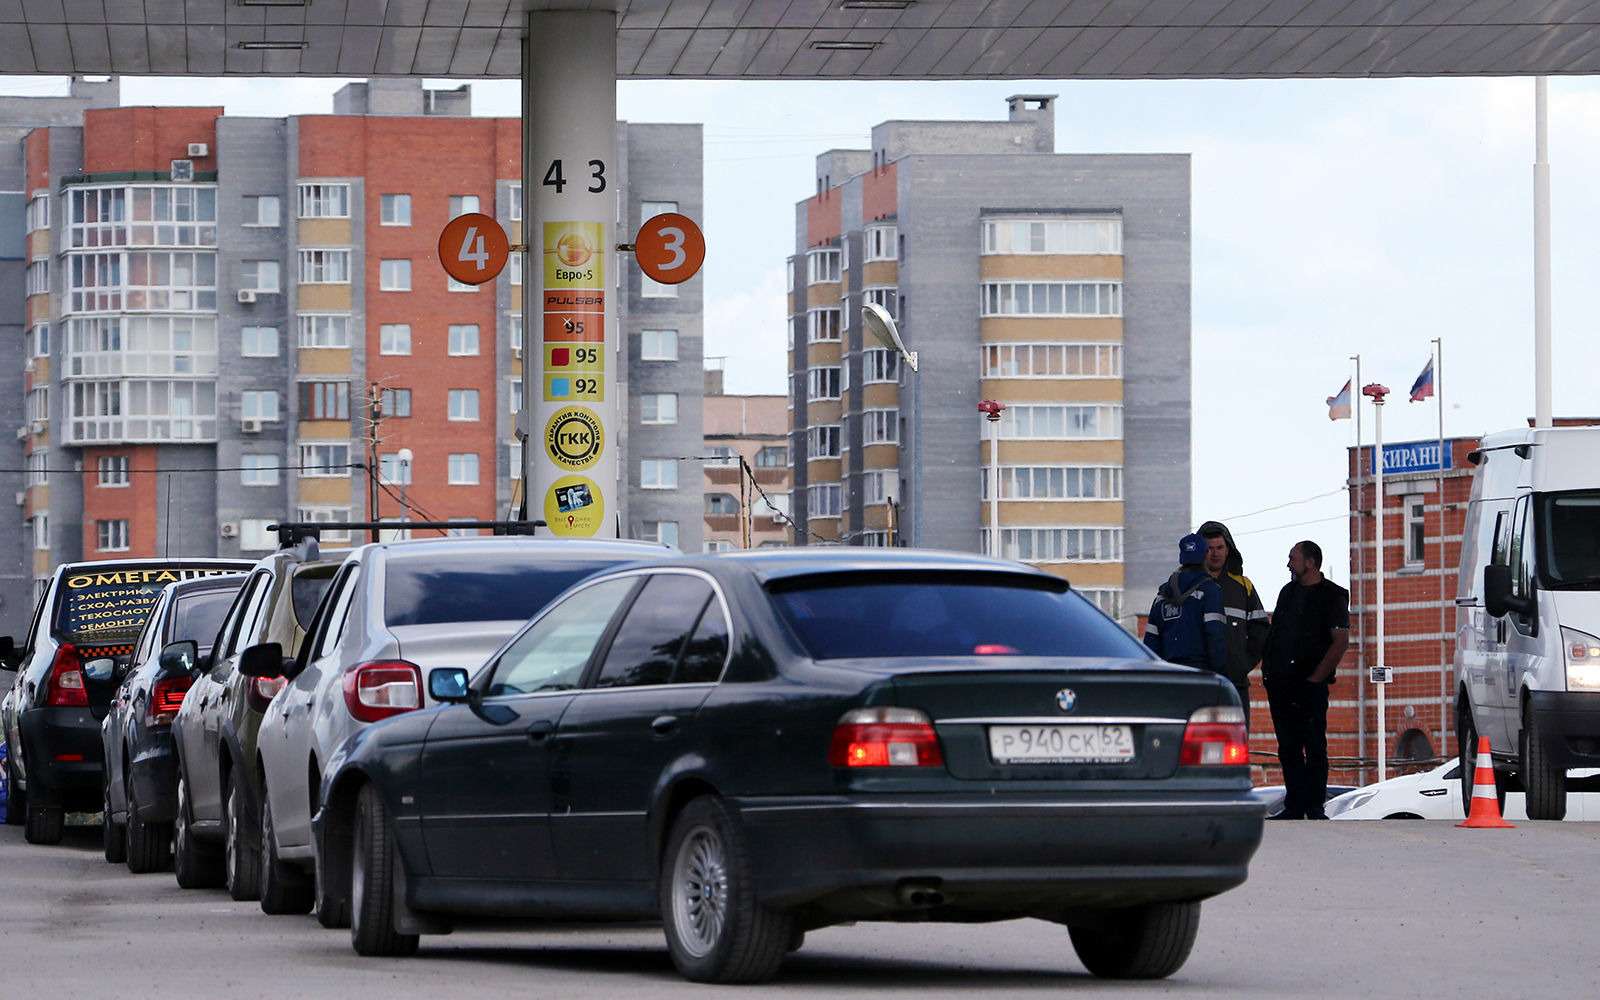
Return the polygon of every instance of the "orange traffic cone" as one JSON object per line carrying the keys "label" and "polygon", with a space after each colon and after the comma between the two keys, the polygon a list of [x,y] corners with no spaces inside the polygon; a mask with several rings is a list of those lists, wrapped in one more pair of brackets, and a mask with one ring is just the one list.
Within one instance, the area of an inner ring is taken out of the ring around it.
{"label": "orange traffic cone", "polygon": [[1468,816],[1458,827],[1467,828],[1514,828],[1512,824],[1503,819],[1499,810],[1489,741],[1486,736],[1480,736],[1476,760],[1473,788]]}

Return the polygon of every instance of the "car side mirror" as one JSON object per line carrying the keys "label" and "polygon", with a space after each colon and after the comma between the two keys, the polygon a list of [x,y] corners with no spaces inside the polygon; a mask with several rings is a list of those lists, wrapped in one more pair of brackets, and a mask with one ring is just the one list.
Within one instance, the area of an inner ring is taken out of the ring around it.
{"label": "car side mirror", "polygon": [[1485,565],[1483,573],[1483,586],[1485,610],[1494,618],[1504,617],[1510,610],[1509,606],[1511,599],[1511,575],[1509,566],[1494,564]]}
{"label": "car side mirror", "polygon": [[102,657],[86,661],[82,667],[82,672],[87,680],[99,683],[107,682],[114,678],[116,671],[116,664],[114,659],[110,657]]}
{"label": "car side mirror", "polygon": [[168,643],[158,654],[158,664],[161,674],[165,677],[188,675],[194,673],[199,664],[198,646],[194,640],[184,640]]}
{"label": "car side mirror", "polygon": [[431,670],[428,678],[429,694],[435,701],[443,703],[460,703],[468,701],[471,695],[468,672],[464,668],[442,667]]}
{"label": "car side mirror", "polygon": [[17,648],[13,636],[0,636],[0,669],[11,671],[17,670],[20,664],[21,657],[20,652]]}
{"label": "car side mirror", "polygon": [[240,655],[238,671],[245,676],[256,678],[277,678],[283,676],[286,666],[282,645],[275,642],[269,642],[247,647]]}

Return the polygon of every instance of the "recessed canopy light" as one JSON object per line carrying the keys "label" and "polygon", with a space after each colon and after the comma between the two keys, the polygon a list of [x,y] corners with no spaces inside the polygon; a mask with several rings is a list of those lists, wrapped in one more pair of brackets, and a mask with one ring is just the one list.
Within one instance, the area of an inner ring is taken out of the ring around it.
{"label": "recessed canopy light", "polygon": [[839,5],[841,10],[894,11],[905,10],[914,5],[917,0],[843,0]]}
{"label": "recessed canopy light", "polygon": [[882,43],[874,42],[850,41],[817,41],[812,43],[811,47],[815,50],[848,51],[871,51],[877,48]]}
{"label": "recessed canopy light", "polygon": [[236,47],[241,50],[273,50],[296,51],[304,50],[308,44],[303,41],[240,41]]}

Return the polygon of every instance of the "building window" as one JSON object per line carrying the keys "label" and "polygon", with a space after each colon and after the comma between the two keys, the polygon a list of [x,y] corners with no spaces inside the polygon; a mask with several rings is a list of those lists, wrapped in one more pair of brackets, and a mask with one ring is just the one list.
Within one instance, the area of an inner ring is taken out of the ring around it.
{"label": "building window", "polygon": [[380,224],[384,226],[410,226],[412,221],[411,208],[411,198],[409,194],[382,194],[380,198]]}
{"label": "building window", "polygon": [[981,316],[1042,316],[1065,317],[1122,316],[1122,284],[1118,282],[1015,282],[983,282],[980,287]]}
{"label": "building window", "polygon": [[216,387],[214,382],[179,379],[137,379],[125,381],[114,380],[71,381],[68,442],[83,445],[104,442],[158,441],[163,442],[215,440],[216,434]]}
{"label": "building window", "polygon": [[211,375],[217,371],[216,320],[214,316],[131,315],[123,317],[74,317],[68,320],[66,366],[68,376],[116,376]]}
{"label": "building window", "polygon": [[898,317],[897,286],[872,286],[863,289],[863,298],[864,302],[878,305],[892,317]]}
{"label": "building window", "polygon": [[49,550],[48,514],[44,513],[37,513],[30,520],[33,538],[33,547],[37,550]]}
{"label": "building window", "polygon": [[795,292],[795,286],[796,258],[792,257],[786,259],[784,268],[786,283],[786,292],[791,293]]}
{"label": "building window", "polygon": [[320,420],[349,420],[349,397],[350,383],[342,381],[306,381],[299,384],[299,403],[301,419]]}
{"label": "building window", "polygon": [[129,485],[129,459],[125,454],[114,456],[102,456],[97,459],[97,485],[101,487],[125,487]]}
{"label": "building window", "polygon": [[447,351],[450,356],[477,356],[479,352],[479,328],[475,323],[465,325],[449,325],[448,330]]}
{"label": "building window", "polygon": [[523,446],[521,440],[514,440],[508,443],[508,456],[509,478],[514,481],[522,480],[523,466]]}
{"label": "building window", "polygon": [[640,463],[640,485],[642,489],[670,490],[678,488],[678,473],[676,459],[643,459]]}
{"label": "building window", "polygon": [[246,390],[241,393],[241,418],[247,420],[256,420],[274,422],[279,420],[279,394],[274,390]]}
{"label": "building window", "polygon": [[449,389],[448,394],[448,419],[452,421],[477,421],[479,417],[479,392],[475,389]]}
{"label": "building window", "polygon": [[512,182],[508,186],[509,221],[517,222],[523,220],[522,186],[520,182]]}
{"label": "building window", "polygon": [[129,522],[124,519],[117,520],[96,520],[97,549],[104,552],[117,551],[125,551],[129,549]]}
{"label": "building window", "polygon": [[457,293],[474,293],[478,292],[480,286],[461,282],[452,277],[447,274],[447,291]]}
{"label": "building window", "polygon": [[[1116,440],[1122,437],[1122,406],[1117,404],[1062,405],[1052,404],[1011,404],[1003,411],[999,425],[999,436],[1003,439]],[[984,438],[988,437],[985,418],[980,417],[980,432]]]}
{"label": "building window", "polygon": [[[337,523],[350,521],[350,511],[349,507],[299,507],[296,512],[298,521],[314,523]],[[351,538],[349,529],[325,529],[320,532],[320,540],[324,542],[349,542]]]}
{"label": "building window", "polygon": [[842,310],[838,308],[819,308],[807,310],[807,339],[809,343],[826,342],[836,342],[841,339],[842,317]]}
{"label": "building window", "polygon": [[897,260],[897,224],[880,224],[867,227],[864,232],[864,261]]}
{"label": "building window", "polygon": [[26,269],[26,294],[30,296],[50,293],[50,282],[49,278],[50,262],[48,258],[36,258],[29,263]]}
{"label": "building window", "polygon": [[863,475],[863,503],[870,505],[886,503],[898,494],[898,470],[870,470]]}
{"label": "building window", "polygon": [[[678,285],[658,283],[641,272],[640,277],[641,286],[640,295],[646,298],[674,298],[678,296]],[[678,212],[678,204],[674,201],[640,201],[640,227],[650,219],[663,214]]]}
{"label": "building window", "polygon": [[707,455],[706,466],[716,468],[731,468],[738,466],[738,456],[733,448],[726,446],[715,446],[706,450]]}
{"label": "building window", "polygon": [[758,498],[755,511],[755,517],[767,517],[777,520],[787,519],[791,515],[790,495],[786,493],[757,493]]}
{"label": "building window", "polygon": [[1122,228],[1120,218],[1008,218],[983,220],[982,253],[987,254],[1120,254],[1122,250]]}
{"label": "building window", "polygon": [[280,223],[280,198],[275,195],[244,196],[243,225],[247,227],[278,227]]}
{"label": "building window", "polygon": [[641,393],[641,423],[661,425],[678,423],[678,395],[671,393]]}
{"label": "building window", "polygon": [[808,284],[835,283],[840,280],[842,258],[840,249],[835,248],[820,248],[807,251],[807,262]]}
{"label": "building window", "polygon": [[350,280],[350,251],[346,249],[301,249],[299,253],[299,283],[304,284],[347,284]]}
{"label": "building window", "polygon": [[298,186],[299,196],[299,218],[348,218],[350,214],[350,186],[345,183],[303,183]]}
{"label": "building window", "polygon": [[704,511],[706,516],[735,516],[739,514],[739,505],[737,500],[730,494],[718,492],[704,495]]}
{"label": "building window", "polygon": [[[446,528],[446,537],[476,537],[481,535],[481,530],[476,528],[466,527],[458,527],[454,528]],[[475,520],[471,518],[450,518],[449,521],[456,522],[462,522]]]}
{"label": "building window", "polygon": [[478,213],[480,209],[480,198],[475,195],[451,195],[449,199],[449,218],[453,219],[464,214]]}
{"label": "building window", "polygon": [[[1114,466],[1005,466],[1000,469],[1001,500],[1122,500],[1122,469]],[[981,498],[988,499],[990,495],[989,472],[986,466],[981,472]]]}
{"label": "building window", "polygon": [[678,357],[678,335],[676,330],[642,330],[641,335],[641,361],[676,361]]}
{"label": "building window", "polygon": [[523,282],[524,254],[520,252],[512,252],[509,257],[507,270],[509,283],[513,286],[521,286]]}
{"label": "building window", "polygon": [[523,325],[523,317],[519,314],[507,314],[508,344],[514,353],[520,353],[524,348]]}
{"label": "building window", "polygon": [[281,459],[278,455],[266,454],[241,454],[240,459],[240,478],[242,486],[275,486],[279,484],[280,478]]}
{"label": "building window", "polygon": [[758,450],[755,459],[755,467],[760,468],[784,468],[788,466],[789,460],[788,448],[784,446],[764,446]]}
{"label": "building window", "polygon": [[277,260],[242,260],[240,264],[239,283],[241,289],[253,290],[259,293],[278,293],[281,287],[280,266]]}
{"label": "building window", "polygon": [[453,485],[477,485],[479,481],[479,456],[474,453],[458,453],[448,455],[448,484]]}
{"label": "building window", "polygon": [[379,471],[380,482],[389,485],[408,485],[412,484],[413,462],[402,462],[397,454],[380,454],[379,459],[380,466]]}
{"label": "building window", "polygon": [[[1119,527],[1071,528],[1043,527],[1001,528],[1002,557],[1031,562],[1120,562],[1123,557],[1123,529]],[[984,554],[993,552],[991,529],[985,528],[982,533]]]}
{"label": "building window", "polygon": [[411,291],[411,261],[407,259],[380,260],[380,291]]}
{"label": "building window", "polygon": [[808,518],[836,518],[840,516],[842,508],[842,490],[840,485],[835,482],[807,486]]}
{"label": "building window", "polygon": [[839,458],[841,454],[841,429],[839,425],[821,425],[807,428],[807,459]]}
{"label": "building window", "polygon": [[350,446],[348,442],[302,442],[299,446],[300,467],[299,473],[302,478],[348,478],[350,474]]}
{"label": "building window", "polygon": [[1096,605],[1100,610],[1113,619],[1121,620],[1123,612],[1123,606],[1122,602],[1123,590],[1116,588],[1085,589],[1073,587],[1079,594]]}
{"label": "building window", "polygon": [[1408,568],[1419,568],[1425,564],[1426,524],[1425,518],[1426,506],[1426,498],[1421,495],[1403,496],[1404,518],[1405,563]]}
{"label": "building window", "polygon": [[28,357],[41,358],[49,356],[51,347],[51,326],[47,323],[40,323],[28,330],[26,348]]}
{"label": "building window", "polygon": [[383,418],[403,418],[411,416],[411,390],[407,388],[386,388],[381,390],[380,402]]}
{"label": "building window", "polygon": [[863,426],[863,445],[888,443],[895,444],[899,442],[899,415],[897,409],[867,409],[862,412]]}
{"label": "building window", "polygon": [[813,401],[839,399],[841,390],[840,367],[830,367],[809,368],[807,374],[808,400]]}
{"label": "building window", "polygon": [[982,378],[1117,378],[1122,376],[1122,349],[1120,344],[987,344],[982,347]]}
{"label": "building window", "polygon": [[900,378],[900,358],[897,352],[879,348],[872,348],[863,352],[863,380],[865,384],[884,383],[898,383]]}
{"label": "building window", "polygon": [[48,452],[43,449],[37,449],[26,456],[26,486],[30,487],[48,484]]}
{"label": "building window", "polygon": [[411,355],[411,327],[406,324],[382,324],[380,328],[380,354],[387,355]]}
{"label": "building window", "polygon": [[660,544],[677,547],[679,539],[679,527],[677,521],[643,521],[641,527],[641,540],[654,541]]}
{"label": "building window", "polygon": [[703,542],[703,553],[717,553],[733,551],[735,547],[732,541],[725,539],[708,539]]}
{"label": "building window", "polygon": [[307,314],[303,313],[298,316],[298,346],[302,349],[348,349],[350,345],[350,314]]}
{"label": "building window", "polygon": [[26,217],[26,226],[29,233],[50,228],[50,199],[48,194],[40,194],[31,198],[28,203]]}
{"label": "building window", "polygon": [[523,382],[520,378],[518,379],[512,379],[510,383],[510,412],[513,414],[520,412],[524,405]]}
{"label": "building window", "polygon": [[162,183],[129,187],[74,188],[69,194],[68,246],[73,249],[117,246],[216,246],[216,187],[211,185]]}
{"label": "building window", "polygon": [[276,534],[268,529],[269,524],[275,523],[275,519],[246,518],[240,521],[239,542],[241,551],[270,551],[277,547]]}
{"label": "building window", "polygon": [[248,326],[241,329],[241,353],[243,357],[274,358],[279,356],[278,331],[275,327]]}
{"label": "building window", "polygon": [[49,400],[50,386],[42,385],[30,390],[27,394],[25,401],[25,416],[27,420],[38,422],[49,422]]}

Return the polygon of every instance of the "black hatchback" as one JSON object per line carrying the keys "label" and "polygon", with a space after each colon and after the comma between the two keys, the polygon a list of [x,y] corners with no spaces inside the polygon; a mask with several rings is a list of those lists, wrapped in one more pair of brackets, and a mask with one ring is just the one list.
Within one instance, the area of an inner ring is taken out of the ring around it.
{"label": "black hatchback", "polygon": [[434,697],[454,703],[361,730],[328,765],[316,831],[324,876],[351,892],[353,946],[364,955],[410,953],[422,935],[476,919],[661,919],[676,967],[693,980],[743,983],[768,978],[809,929],[858,920],[985,922],[1031,916],[1065,925],[1084,965],[1103,977],[1164,977],[1183,965],[1196,938],[1200,901],[1242,883],[1262,834],[1263,807],[1251,796],[1243,715],[1231,685],[1212,674],[1163,663],[1057,577],[1006,562],[897,549],[880,553],[794,552],[698,558],[597,574],[558,599],[467,681],[464,671],[434,670]]}

